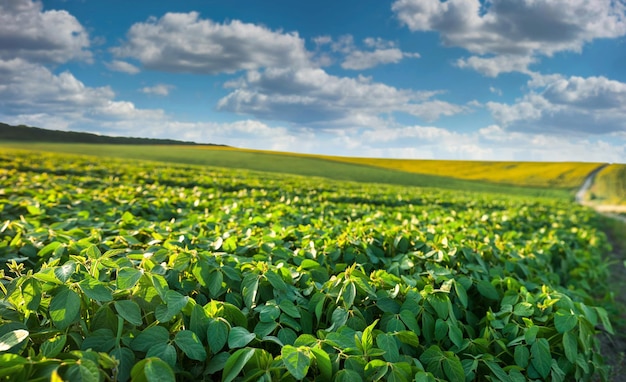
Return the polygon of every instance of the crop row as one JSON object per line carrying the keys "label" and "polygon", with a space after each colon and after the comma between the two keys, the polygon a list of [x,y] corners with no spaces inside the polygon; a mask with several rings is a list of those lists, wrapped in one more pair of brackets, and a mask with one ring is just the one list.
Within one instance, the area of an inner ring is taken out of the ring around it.
{"label": "crop row", "polygon": [[608,248],[605,236],[596,230],[593,213],[565,202],[352,183],[238,171],[107,160],[83,157],[14,152],[0,154],[0,279],[0,380],[29,380],[138,381],[175,380],[269,381],[280,380],[354,381],[367,380],[412,381],[454,380],[459,381],[590,380],[594,374],[606,379],[606,369],[598,352],[597,329],[613,332],[606,311],[597,303],[607,294],[607,268],[601,256]]}

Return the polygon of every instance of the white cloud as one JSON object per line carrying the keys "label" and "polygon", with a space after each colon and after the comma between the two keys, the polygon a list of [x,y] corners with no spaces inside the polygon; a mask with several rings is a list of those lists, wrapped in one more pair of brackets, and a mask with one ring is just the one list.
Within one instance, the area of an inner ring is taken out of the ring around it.
{"label": "white cloud", "polygon": [[612,38],[626,35],[626,24],[625,5],[619,1],[607,0],[521,0],[517,1],[501,0],[492,0],[483,4],[478,0],[396,0],[392,6],[401,22],[414,31],[438,31],[444,43],[449,46],[458,46],[478,54],[494,53],[499,54],[518,54],[527,55],[538,53],[549,55],[559,51],[570,50],[579,51],[583,44],[597,38]]}
{"label": "white cloud", "polygon": [[513,104],[508,104],[493,102],[487,103],[487,107],[491,112],[494,118],[504,127],[511,130],[534,132],[543,132],[547,134],[605,134],[615,132],[626,132],[626,84],[618,81],[610,80],[604,77],[577,77],[563,78],[559,76],[533,78],[529,83],[534,89]]}
{"label": "white cloud", "polygon": [[115,95],[111,87],[89,87],[74,77],[70,72],[66,71],[59,74],[55,74],[43,66],[17,58],[10,60],[0,60],[0,116],[2,120],[11,121],[21,120],[30,121],[43,121],[39,126],[49,126],[45,119],[50,118],[56,126],[65,127],[72,126],[82,129],[82,124],[100,125],[105,126],[117,121],[158,121],[164,117],[163,110],[147,109],[139,109],[131,102],[115,100]]}
{"label": "white cloud", "polygon": [[[419,58],[421,54],[417,53],[404,52],[396,46],[395,42],[379,38],[368,37],[364,39],[363,44],[370,50],[364,50],[357,48],[352,35],[344,35],[334,40],[328,36],[321,36],[314,39],[318,49],[316,53],[322,56],[329,53],[320,53],[321,46],[328,46],[333,53],[343,56],[341,66],[343,69],[356,70],[362,70],[372,68],[380,65],[393,64],[400,62],[403,58]],[[327,56],[323,62],[326,66],[331,63]]]}
{"label": "white cloud", "polygon": [[501,89],[490,86],[489,88],[490,92],[496,94],[500,96],[503,94]]}
{"label": "white cloud", "polygon": [[267,66],[284,67],[300,67],[310,65],[309,55],[304,46],[304,41],[295,33],[284,33],[280,31],[273,31],[264,27],[235,20],[222,24],[200,18],[197,12],[188,13],[168,13],[158,19],[152,18],[145,22],[134,24],[127,34],[127,41],[112,51],[119,57],[131,57],[139,60],[145,68],[173,72],[184,72],[210,74],[225,73],[232,73],[242,70],[252,70]]}
{"label": "white cloud", "polygon": [[88,34],[84,28],[77,19],[66,11],[51,10],[43,11],[43,6],[40,1],[22,0],[2,0],[0,4],[0,59],[9,60],[15,58],[20,58],[43,63],[63,63],[74,59],[91,61],[91,54],[88,50],[90,44]]}
{"label": "white cloud", "polygon": [[150,94],[162,96],[166,96],[169,95],[170,90],[171,90],[175,87],[171,85],[159,84],[154,86],[141,88],[140,91],[146,94]]}
{"label": "white cloud", "polygon": [[489,58],[473,56],[466,59],[464,58],[458,59],[455,64],[458,68],[471,68],[488,77],[497,77],[500,73],[519,72],[529,74],[530,72],[528,68],[529,65],[534,63],[538,60],[530,56],[502,55]]}
{"label": "white cloud", "polygon": [[106,63],[105,64],[106,67],[110,70],[119,72],[123,72],[129,74],[136,74],[140,72],[140,69],[134,65],[131,64],[125,61],[117,60],[113,60],[112,62]]}
{"label": "white cloud", "polygon": [[482,55],[496,55],[502,57],[472,57],[458,61],[457,66],[473,68],[489,76],[496,76],[500,73],[514,71],[526,72],[528,65],[534,62],[533,57],[540,55],[550,56],[557,52],[566,51],[580,52],[584,44],[598,38],[614,38],[626,35],[626,6],[622,1],[606,0],[521,0],[517,1],[503,0],[493,0],[482,2],[478,0],[397,0],[392,4],[392,9],[403,24],[413,31],[437,31],[440,35],[444,45],[461,47],[475,54]]}
{"label": "white cloud", "polygon": [[349,53],[341,65],[343,69],[361,70],[371,68],[383,64],[399,63],[404,57],[419,58],[419,54],[415,53],[406,53],[397,48],[389,48],[387,49],[377,49],[373,51],[364,51],[356,50]]}
{"label": "white cloud", "polygon": [[430,98],[439,92],[418,92],[400,89],[380,83],[373,82],[370,78],[360,76],[356,78],[340,77],[330,75],[323,70],[311,68],[289,69],[269,68],[262,72],[249,72],[246,77],[228,85],[238,88],[219,101],[217,109],[247,114],[263,119],[281,120],[301,124],[349,125],[368,126],[380,123],[380,117],[388,113],[403,112],[430,120],[435,119],[442,115],[451,115],[465,111],[464,107]]}

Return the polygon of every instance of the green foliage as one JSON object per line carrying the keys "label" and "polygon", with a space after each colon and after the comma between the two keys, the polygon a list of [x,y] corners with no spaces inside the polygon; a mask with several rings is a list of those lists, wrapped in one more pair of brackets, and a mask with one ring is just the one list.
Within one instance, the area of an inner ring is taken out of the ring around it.
{"label": "green foliage", "polygon": [[607,270],[601,256],[607,249],[607,238],[597,230],[594,214],[567,202],[330,181],[236,171],[162,166],[148,163],[127,164],[59,156],[14,153],[0,155],[0,261],[0,380],[170,381],[175,380],[284,381],[444,381],[590,380],[607,372],[598,353],[596,327],[613,332],[606,310],[598,304],[607,293]]}

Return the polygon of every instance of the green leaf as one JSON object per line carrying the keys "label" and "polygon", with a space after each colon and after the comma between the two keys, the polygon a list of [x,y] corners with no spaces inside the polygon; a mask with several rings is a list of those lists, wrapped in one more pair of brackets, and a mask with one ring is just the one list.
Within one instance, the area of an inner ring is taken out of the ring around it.
{"label": "green leaf", "polygon": [[97,246],[92,244],[88,247],[85,250],[81,251],[81,255],[85,255],[90,259],[97,259],[99,258],[103,255]]}
{"label": "green leaf", "polygon": [[517,304],[516,304],[513,311],[513,314],[522,317],[528,317],[532,316],[534,312],[534,308],[533,305],[527,302],[521,302]]}
{"label": "green leaf", "polygon": [[134,287],[140,279],[143,273],[139,270],[134,268],[125,267],[119,269],[117,275],[116,284],[118,289],[130,289]]}
{"label": "green leaf", "polygon": [[59,292],[53,297],[50,303],[49,310],[50,317],[56,327],[61,330],[68,328],[71,324],[78,320],[81,304],[80,297],[73,291],[65,287],[61,287]]}
{"label": "green leaf", "polygon": [[375,321],[364,329],[361,338],[361,344],[363,348],[365,353],[367,354],[368,350],[373,347],[374,342],[372,332],[374,328],[378,322],[378,318]]}
{"label": "green leaf", "polygon": [[530,352],[526,346],[521,345],[517,345],[515,348],[514,353],[514,358],[517,366],[518,366],[525,369],[528,365],[530,357]]}
{"label": "green leaf", "polygon": [[554,318],[554,323],[555,327],[559,333],[564,333],[569,331],[573,329],[577,325],[578,321],[577,317],[570,311],[564,309],[560,309],[555,313]]}
{"label": "green leaf", "polygon": [[412,331],[401,331],[394,334],[398,339],[401,342],[416,348],[419,346],[419,338],[417,334]]}
{"label": "green leaf", "polygon": [[62,266],[58,267],[54,269],[54,273],[58,280],[62,282],[62,283],[66,283],[74,272],[76,268],[76,264],[72,261],[68,261]]}
{"label": "green leaf", "polygon": [[488,281],[486,280],[480,280],[477,284],[477,288],[480,294],[486,298],[493,300],[499,300],[500,298],[496,288]]}
{"label": "green leaf", "polygon": [[449,314],[449,298],[447,294],[443,293],[436,293],[428,296],[427,300],[430,304],[436,311],[438,317],[442,320],[447,319]]}
{"label": "green leaf", "polygon": [[531,348],[531,364],[544,379],[550,372],[552,357],[550,351],[550,347],[548,341],[544,338],[539,338],[533,344]]}
{"label": "green leaf", "polygon": [[208,343],[210,348],[212,352],[216,354],[223,348],[227,341],[229,336],[229,332],[230,328],[228,324],[222,320],[218,319],[213,319],[208,323],[207,333]]}
{"label": "green leaf", "polygon": [[153,357],[151,358],[147,358],[137,363],[131,370],[131,380],[134,382],[175,382],[175,376],[173,371],[168,364],[157,358]]}
{"label": "green leaf", "polygon": [[254,332],[257,336],[261,338],[271,334],[278,326],[278,322],[260,322],[254,327]]}
{"label": "green leaf", "polygon": [[212,296],[217,297],[222,287],[223,277],[222,271],[216,270],[211,272],[210,273],[208,281],[207,286],[211,295]]}
{"label": "green leaf", "polygon": [[287,300],[282,300],[279,304],[280,310],[281,310],[286,314],[293,318],[299,318],[302,316],[301,315],[298,309],[291,301]]}
{"label": "green leaf", "polygon": [[249,308],[252,308],[256,301],[258,291],[259,283],[259,276],[252,273],[248,273],[244,278],[242,282],[242,294],[245,305]]}
{"label": "green leaf", "polygon": [[40,284],[40,281],[34,278],[29,278],[21,285],[22,292],[22,296],[27,309],[33,311],[37,311],[41,302],[42,296],[42,292]]}
{"label": "green leaf", "polygon": [[101,302],[107,302],[113,299],[112,295],[112,291],[102,282],[97,280],[89,275],[85,275],[85,279],[78,284],[80,288],[87,297],[96,301]]}
{"label": "green leaf", "polygon": [[140,308],[138,304],[133,301],[129,300],[121,300],[119,301],[115,301],[114,304],[116,310],[121,317],[130,323],[135,326],[142,326],[142,317]]}
{"label": "green leaf", "polygon": [[609,334],[615,334],[607,313],[605,309],[601,307],[595,307],[596,310],[604,328]]}
{"label": "green leaf", "polygon": [[390,313],[397,314],[400,312],[400,304],[392,299],[388,297],[384,297],[377,300],[376,303],[379,309],[386,313]]}
{"label": "green leaf", "polygon": [[175,335],[174,341],[179,348],[190,358],[195,360],[202,361],[206,360],[207,356],[206,352],[202,344],[196,334],[189,330],[182,330]]}
{"label": "green leaf", "polygon": [[59,335],[54,337],[47,340],[41,345],[40,350],[43,356],[49,358],[53,358],[57,356],[63,349],[66,343],[67,336],[63,334],[64,335]]}
{"label": "green leaf", "polygon": [[575,365],[578,354],[578,347],[577,336],[573,332],[570,331],[563,333],[563,345],[566,358],[573,364]]}
{"label": "green leaf", "polygon": [[381,333],[376,336],[376,343],[379,348],[385,351],[383,357],[386,361],[391,362],[398,362],[400,357],[399,352],[398,346],[396,340],[392,335],[385,333]]}
{"label": "green leaf", "polygon": [[267,280],[272,286],[275,289],[281,291],[287,291],[287,285],[282,278],[273,271],[269,271],[264,273],[264,275]]}
{"label": "green leaf", "polygon": [[255,352],[255,348],[244,348],[236,351],[228,358],[224,367],[222,375],[222,382],[231,382],[236,378],[247,363],[251,359]]}
{"label": "green leaf", "polygon": [[154,326],[148,328],[144,330],[135,337],[131,343],[131,349],[138,351],[146,352],[154,345],[160,343],[166,343],[169,339],[169,331],[161,326]]}
{"label": "green leaf", "polygon": [[100,382],[100,372],[97,364],[92,361],[88,359],[83,358],[77,362],[77,364],[70,366],[64,376],[64,379],[69,381],[84,382]]}
{"label": "green leaf", "polygon": [[368,381],[377,381],[383,378],[387,374],[389,367],[388,363],[382,360],[375,359],[367,363],[365,367],[365,376]]}
{"label": "green leaf", "polygon": [[492,361],[485,361],[485,363],[489,368],[493,374],[499,381],[504,382],[508,382],[511,380],[510,379],[507,373],[496,363]]}
{"label": "green leaf", "polygon": [[281,353],[283,362],[290,374],[295,378],[299,380],[303,379],[307,375],[311,360],[310,350],[306,347],[299,347],[297,348],[290,345],[286,345],[282,348]]}
{"label": "green leaf", "polygon": [[332,380],[333,368],[329,355],[321,348],[314,347],[310,349],[314,356],[316,365],[319,370],[321,375],[324,380],[328,381]]}
{"label": "green leaf", "polygon": [[108,354],[118,360],[119,364],[117,368],[118,369],[118,373],[117,377],[120,382],[125,382],[129,380],[132,367],[135,363],[135,356],[132,350],[125,347],[113,349],[113,350]]}
{"label": "green leaf", "polygon": [[28,338],[29,334],[28,330],[18,329],[5,334],[0,337],[0,351],[6,351],[19,344]]}
{"label": "green leaf", "polygon": [[249,332],[246,328],[242,327],[233,327],[230,331],[228,338],[228,345],[230,349],[240,348],[245,346],[248,344],[256,337],[255,334]]}
{"label": "green leaf", "polygon": [[347,369],[345,370],[341,370],[336,374],[336,378],[335,381],[338,382],[363,382],[363,380],[360,374],[353,370]]}
{"label": "green leaf", "polygon": [[446,352],[446,356],[443,361],[443,369],[446,376],[450,381],[465,381],[465,373],[461,362],[459,358],[454,354],[450,352]]}
{"label": "green leaf", "polygon": [[167,363],[170,367],[174,368],[176,364],[177,356],[176,348],[172,345],[168,343],[157,343],[148,350],[145,357],[155,357],[160,359]]}
{"label": "green leaf", "polygon": [[468,304],[468,299],[467,292],[465,288],[461,283],[455,281],[454,286],[455,292],[459,300],[464,308],[467,308]]}

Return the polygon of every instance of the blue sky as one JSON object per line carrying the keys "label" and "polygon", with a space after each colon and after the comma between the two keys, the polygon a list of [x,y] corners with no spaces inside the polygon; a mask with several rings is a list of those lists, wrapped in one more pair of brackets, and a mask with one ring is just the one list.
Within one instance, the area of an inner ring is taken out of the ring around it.
{"label": "blue sky", "polygon": [[0,0],[0,121],[54,129],[84,131],[113,135],[171,138],[260,149],[357,156],[411,158],[558,161],[562,160],[626,162],[626,3],[622,0],[358,0],[296,2],[289,0],[204,0],[168,1]]}

